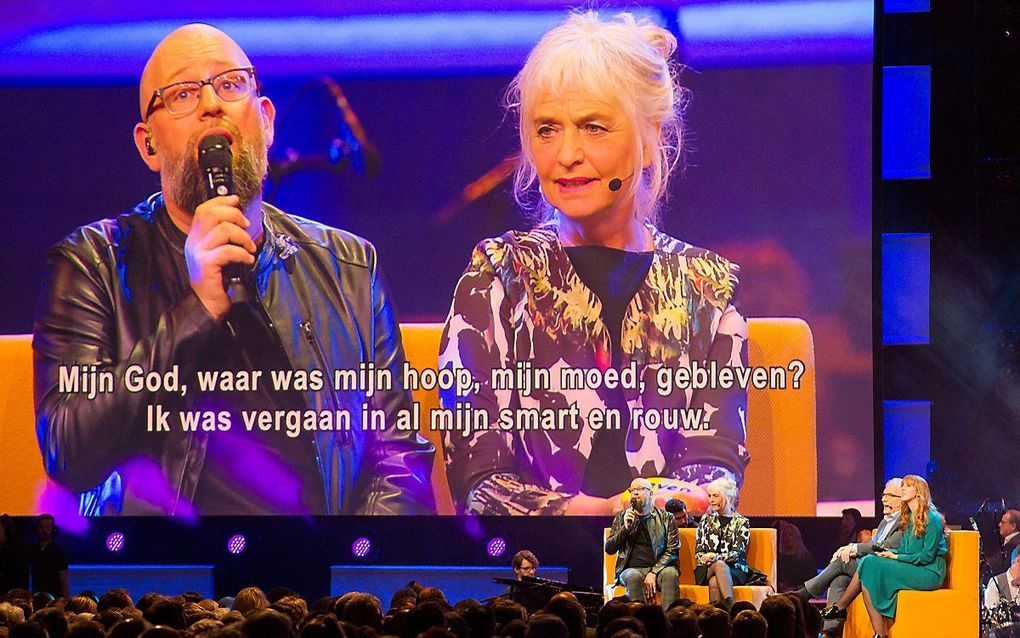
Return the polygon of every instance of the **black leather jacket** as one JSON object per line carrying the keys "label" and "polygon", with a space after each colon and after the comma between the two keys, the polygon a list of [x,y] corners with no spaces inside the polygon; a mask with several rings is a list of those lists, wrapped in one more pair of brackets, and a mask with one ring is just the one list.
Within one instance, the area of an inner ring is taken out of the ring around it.
{"label": "black leather jacket", "polygon": [[[658,559],[650,571],[657,574],[666,567],[676,566],[680,544],[679,537],[672,514],[654,506],[646,523],[653,552]],[[627,566],[633,546],[633,535],[638,525],[629,530],[623,526],[624,509],[616,515],[604,548],[607,554],[617,553],[615,573],[617,583],[621,584],[620,575]]]}
{"label": "black leather jacket", "polygon": [[[197,361],[200,350],[223,327],[211,317],[180,273],[180,238],[174,242],[157,216],[168,214],[158,193],[127,213],[80,228],[52,248],[48,257],[49,271],[34,331],[37,434],[46,470],[54,480],[78,492],[94,488],[128,460],[140,457],[155,459],[172,494],[159,508],[125,492],[122,513],[187,513],[203,468],[209,433],[187,433],[172,425],[169,433],[146,433],[146,406],[182,400],[168,392],[127,392],[121,382],[126,368],[137,363],[146,370],[164,372],[177,365],[182,380],[215,362]],[[369,362],[392,371],[396,390],[374,394],[370,405],[387,413],[387,427],[379,433],[357,429],[343,435],[331,431],[299,434],[316,437],[314,447],[327,501],[323,514],[417,514],[434,512],[430,475],[435,447],[415,433],[398,431],[393,427],[395,411],[411,406],[410,392],[399,389],[404,356],[399,329],[371,244],[351,234],[286,214],[264,203],[263,216],[265,240],[255,267],[255,304],[295,370],[324,370],[327,390],[303,393],[308,409],[361,411],[365,393],[329,390],[332,371]],[[115,390],[89,399],[84,395],[58,392],[60,364],[94,364],[115,374]]]}

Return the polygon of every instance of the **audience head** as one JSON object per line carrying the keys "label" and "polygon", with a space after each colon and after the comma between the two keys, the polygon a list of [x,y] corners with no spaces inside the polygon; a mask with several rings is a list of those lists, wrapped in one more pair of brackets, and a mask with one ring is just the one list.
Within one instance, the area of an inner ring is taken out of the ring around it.
{"label": "audience head", "polygon": [[394,593],[391,599],[390,606],[390,610],[405,609],[410,609],[415,606],[417,597],[417,591],[409,587],[405,587]]}
{"label": "audience head", "polygon": [[504,638],[524,638],[528,625],[524,620],[518,618],[514,618],[504,625],[501,631],[500,636]]}
{"label": "audience head", "polygon": [[302,625],[297,635],[301,638],[346,638],[339,622],[335,617],[330,614],[321,614],[307,618],[305,623]]}
{"label": "audience head", "polygon": [[728,613],[720,609],[714,608],[704,610],[699,616],[698,622],[702,638],[730,638],[730,617]]}
{"label": "audience head", "polygon": [[468,628],[467,624],[459,613],[455,611],[448,611],[444,613],[444,618],[447,629],[458,638],[468,638]]}
{"label": "audience head", "polygon": [[43,626],[46,630],[49,638],[65,638],[69,627],[66,615],[61,610],[54,608],[42,608],[32,614],[30,620]]}
{"label": "audience head", "polygon": [[437,602],[421,602],[414,608],[414,634],[421,633],[432,627],[445,627],[444,607]]}
{"label": "audience head", "polygon": [[785,596],[770,596],[763,601],[759,610],[761,615],[766,619],[768,627],[768,638],[789,638],[796,635],[796,610],[793,602]]}
{"label": "audience head", "polygon": [[768,638],[768,624],[763,616],[754,609],[740,611],[733,619],[731,626],[731,638]]}
{"label": "audience head", "polygon": [[494,614],[492,609],[483,606],[477,601],[472,599],[458,604],[459,608],[458,611],[468,627],[470,638],[489,638],[496,633],[496,624]]}
{"label": "audience head", "polygon": [[155,626],[161,626],[170,627],[177,630],[181,630],[185,629],[187,625],[184,613],[184,605],[180,602],[168,599],[164,599],[152,603],[149,607],[143,614],[144,618],[150,623]]}
{"label": "audience head", "polygon": [[117,609],[107,609],[95,615],[95,620],[101,623],[104,627],[107,630],[115,624],[125,618],[123,614]]}
{"label": "audience head", "polygon": [[367,627],[377,632],[381,632],[383,616],[379,599],[373,595],[364,593],[355,593],[347,598],[340,615],[338,615],[339,620],[348,622],[357,627]]}
{"label": "audience head", "polygon": [[91,598],[86,596],[79,595],[71,598],[65,605],[65,611],[75,613],[91,613],[93,614],[97,612],[97,602]]}
{"label": "audience head", "polygon": [[144,613],[151,605],[157,601],[165,599],[165,597],[159,594],[152,592],[150,592],[145,594],[140,598],[135,606],[138,609]]}
{"label": "audience head", "polygon": [[308,614],[307,604],[304,599],[295,594],[290,594],[277,598],[270,607],[288,616],[295,627],[299,626]]}
{"label": "audience head", "polygon": [[569,638],[569,631],[566,624],[559,617],[552,614],[540,613],[536,613],[531,618],[525,633],[525,638]]}
{"label": "audience head", "polygon": [[109,631],[108,638],[136,638],[142,634],[149,626],[142,618],[129,618],[115,624]]}
{"label": "audience head", "polygon": [[744,600],[739,601],[735,601],[730,608],[730,615],[732,619],[734,617],[742,611],[749,610],[756,610],[756,608],[752,602]]}
{"label": "audience head", "polygon": [[92,620],[80,620],[71,623],[67,634],[67,638],[104,638],[106,634],[105,628],[99,622]]}
{"label": "audience head", "polygon": [[596,631],[597,638],[609,638],[608,634],[606,634],[606,630],[609,623],[618,618],[626,616],[630,614],[630,610],[627,601],[622,601],[612,600],[599,609]]}
{"label": "audience head", "polygon": [[47,592],[38,592],[31,596],[33,609],[37,611],[49,606],[55,599],[53,595]]}
{"label": "audience head", "polygon": [[109,590],[100,597],[97,606],[97,611],[100,612],[110,609],[117,609],[134,606],[131,596],[125,589],[119,588]]}
{"label": "audience head", "polygon": [[527,610],[520,604],[505,598],[497,598],[490,603],[489,606],[493,613],[496,622],[499,627],[505,628],[507,624],[516,619],[523,621],[527,621]]}
{"label": "audience head", "polygon": [[643,603],[634,612],[634,617],[642,623],[648,638],[669,638],[670,634],[670,626],[665,613],[660,605],[652,603]]}
{"label": "audience head", "polygon": [[444,593],[441,589],[433,587],[427,587],[418,592],[417,603],[435,602],[441,605],[445,611],[453,608],[449,603]]}
{"label": "audience head", "polygon": [[256,611],[266,608],[269,604],[268,600],[263,591],[257,587],[248,587],[239,591],[234,600],[231,609],[239,612],[245,617]]}
{"label": "audience head", "polygon": [[570,638],[585,638],[585,610],[574,597],[566,593],[557,593],[549,602],[542,612],[555,615],[565,622]]}
{"label": "audience head", "polygon": [[269,609],[255,610],[247,616],[241,626],[241,630],[247,638],[292,638],[294,634],[293,625],[290,619],[280,612]]}
{"label": "audience head", "polygon": [[14,625],[9,629],[8,638],[47,638],[46,630],[40,624],[29,621],[25,621]]}
{"label": "audience head", "polygon": [[687,606],[677,605],[670,608],[667,612],[667,619],[669,620],[671,629],[671,638],[698,638],[700,635],[700,629],[697,615]]}

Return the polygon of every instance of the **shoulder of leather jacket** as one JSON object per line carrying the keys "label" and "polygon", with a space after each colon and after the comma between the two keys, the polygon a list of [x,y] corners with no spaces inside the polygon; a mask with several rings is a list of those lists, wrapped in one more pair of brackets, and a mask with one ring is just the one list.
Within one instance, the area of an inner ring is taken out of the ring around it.
{"label": "shoulder of leather jacket", "polygon": [[304,247],[314,246],[328,250],[341,262],[374,270],[376,263],[376,250],[372,243],[358,235],[305,218],[284,212],[269,204],[263,203],[264,222],[271,231],[289,236],[296,243]]}

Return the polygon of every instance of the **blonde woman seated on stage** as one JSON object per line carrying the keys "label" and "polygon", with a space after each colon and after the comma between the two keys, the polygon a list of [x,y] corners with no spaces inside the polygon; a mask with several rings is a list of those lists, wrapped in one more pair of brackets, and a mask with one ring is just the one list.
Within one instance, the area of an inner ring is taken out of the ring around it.
{"label": "blonde woman seated on stage", "polygon": [[735,511],[738,494],[736,483],[728,479],[717,479],[708,485],[709,510],[702,518],[698,527],[695,554],[695,584],[709,586],[709,598],[711,602],[722,601],[727,609],[733,605],[733,586],[745,584],[750,579],[746,557],[750,534],[750,524],[748,519]]}

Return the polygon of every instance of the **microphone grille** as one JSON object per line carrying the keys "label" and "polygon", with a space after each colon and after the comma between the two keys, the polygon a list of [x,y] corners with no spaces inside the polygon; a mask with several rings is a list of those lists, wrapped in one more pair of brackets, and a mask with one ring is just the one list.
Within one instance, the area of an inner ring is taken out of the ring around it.
{"label": "microphone grille", "polygon": [[609,181],[608,186],[611,191],[616,192],[622,188],[623,182],[620,178],[614,178]]}

